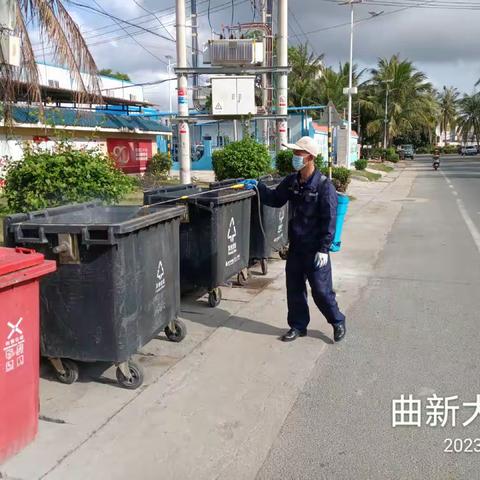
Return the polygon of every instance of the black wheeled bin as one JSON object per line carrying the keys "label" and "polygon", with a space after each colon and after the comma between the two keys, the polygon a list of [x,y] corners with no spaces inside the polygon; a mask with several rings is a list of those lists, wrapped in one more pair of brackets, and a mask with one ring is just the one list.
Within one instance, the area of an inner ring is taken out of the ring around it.
{"label": "black wheeled bin", "polygon": [[[271,255],[273,250],[279,251],[281,258],[285,259],[288,252],[288,223],[290,218],[288,201],[282,208],[276,208],[270,207],[260,202],[257,194],[252,200],[251,222],[250,235],[250,243],[249,266],[260,262],[263,274],[266,275],[268,271],[268,259]],[[259,179],[271,189],[276,188],[282,181],[284,177],[275,177],[271,175],[267,175]],[[210,183],[210,188],[223,188],[227,186],[237,184],[243,180],[243,178],[236,178]]]}
{"label": "black wheeled bin", "polygon": [[[288,205],[288,201],[282,208],[274,208],[259,202],[258,194],[253,200],[251,220],[250,247],[250,264],[260,261],[262,272],[265,276],[268,271],[268,259],[272,254],[273,250],[283,253],[286,249],[288,244],[288,224],[289,220]],[[284,178],[278,177],[267,176],[259,179],[270,189],[275,189],[281,182]]]}
{"label": "black wheeled bin", "polygon": [[144,204],[149,205],[167,201],[188,203],[188,221],[180,223],[180,276],[182,293],[197,288],[207,289],[209,306],[216,307],[221,301],[221,287],[232,277],[237,275],[239,282],[243,284],[247,279],[249,255],[251,199],[255,192],[241,190],[227,189],[217,190],[203,189],[194,185],[177,185],[150,190],[144,193]]}
{"label": "black wheeled bin", "polygon": [[78,377],[78,367],[75,361],[112,363],[117,365],[117,380],[124,388],[137,388],[143,382],[143,371],[129,358],[163,329],[171,341],[181,341],[185,334],[185,326],[177,319],[180,309],[179,266],[179,223],[186,210],[181,206],[146,207],[132,206],[103,206],[99,201],[48,209],[32,213],[12,215],[6,218],[4,229],[8,245],[33,247],[47,258],[57,260],[58,270],[41,283],[41,353],[52,362],[58,379],[65,383],[73,383]]}

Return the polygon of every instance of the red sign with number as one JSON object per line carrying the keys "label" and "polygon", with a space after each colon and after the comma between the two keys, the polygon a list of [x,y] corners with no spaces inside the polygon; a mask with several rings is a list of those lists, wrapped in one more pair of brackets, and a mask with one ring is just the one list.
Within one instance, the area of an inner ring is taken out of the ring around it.
{"label": "red sign with number", "polygon": [[117,167],[126,173],[141,173],[145,171],[149,160],[152,156],[152,140],[139,140],[117,139],[107,139],[107,148],[110,157],[114,159]]}

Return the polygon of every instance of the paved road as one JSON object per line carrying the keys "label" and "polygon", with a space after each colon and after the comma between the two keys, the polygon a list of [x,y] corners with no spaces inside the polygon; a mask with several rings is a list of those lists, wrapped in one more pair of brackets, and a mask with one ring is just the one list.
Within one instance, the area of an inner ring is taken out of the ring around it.
{"label": "paved road", "polygon": [[[480,391],[480,235],[480,159],[449,157],[442,160],[441,171],[434,172],[428,159],[416,159],[409,168],[416,170],[417,175],[410,194],[390,234],[385,248],[361,298],[348,312],[349,335],[345,342],[321,356],[306,386],[288,417],[258,476],[258,480],[292,479],[480,479],[480,453],[444,453],[447,438],[480,438],[480,416],[467,427],[461,426],[474,411],[463,406],[463,402],[474,402]],[[435,393],[438,397],[459,396],[451,403],[458,406],[456,427],[451,427],[451,414],[446,427],[426,425],[426,403]],[[404,394],[422,401],[422,426],[392,426],[392,400]]]}

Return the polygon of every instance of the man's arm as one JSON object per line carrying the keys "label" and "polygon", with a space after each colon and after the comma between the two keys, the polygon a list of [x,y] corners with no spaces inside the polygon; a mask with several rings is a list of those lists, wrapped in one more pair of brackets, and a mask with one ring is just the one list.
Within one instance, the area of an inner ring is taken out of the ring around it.
{"label": "man's arm", "polygon": [[289,189],[291,182],[291,176],[286,176],[282,181],[275,189],[269,189],[266,185],[259,181],[257,186],[260,196],[261,201],[266,205],[271,207],[278,208],[282,207],[289,199]]}
{"label": "man's arm", "polygon": [[329,251],[335,235],[336,226],[337,198],[337,193],[333,184],[328,178],[324,183],[318,205],[321,222],[321,232],[319,242],[318,251],[322,253],[328,253]]}

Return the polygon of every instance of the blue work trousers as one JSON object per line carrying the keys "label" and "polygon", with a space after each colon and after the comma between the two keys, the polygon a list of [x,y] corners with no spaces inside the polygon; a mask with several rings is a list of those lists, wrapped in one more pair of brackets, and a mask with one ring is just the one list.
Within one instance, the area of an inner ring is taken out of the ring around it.
{"label": "blue work trousers", "polygon": [[315,257],[315,253],[303,253],[290,251],[287,259],[286,268],[286,277],[288,312],[288,323],[290,327],[302,331],[306,329],[310,321],[310,316],[307,298],[306,280],[310,284],[312,296],[316,305],[329,323],[334,324],[345,322],[345,316],[340,312],[333,289],[332,280],[332,272],[330,258],[325,266],[320,268],[315,268],[314,261]]}

